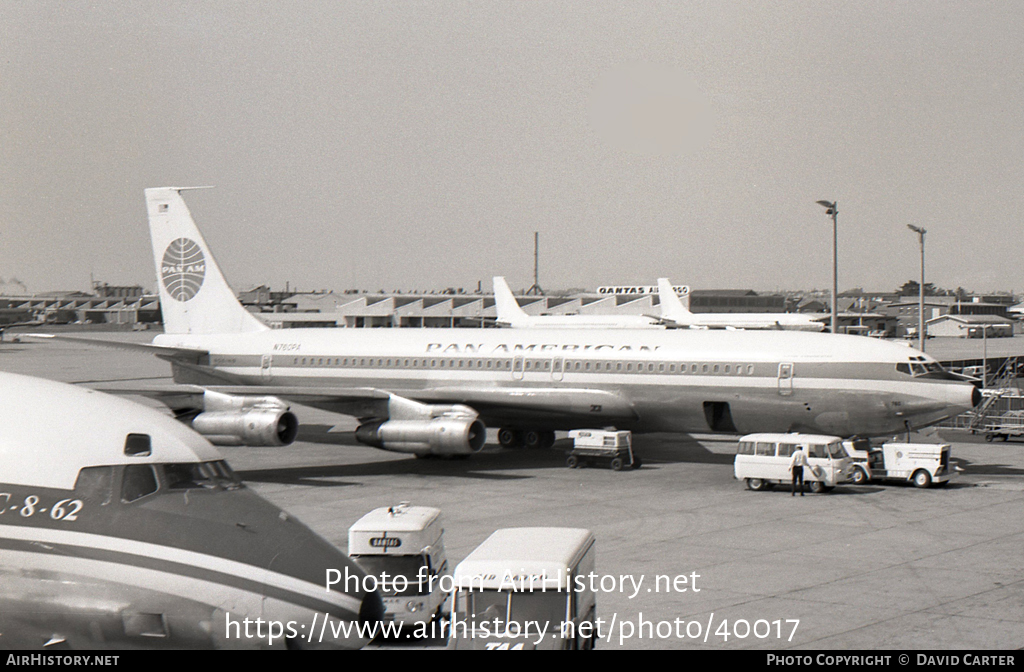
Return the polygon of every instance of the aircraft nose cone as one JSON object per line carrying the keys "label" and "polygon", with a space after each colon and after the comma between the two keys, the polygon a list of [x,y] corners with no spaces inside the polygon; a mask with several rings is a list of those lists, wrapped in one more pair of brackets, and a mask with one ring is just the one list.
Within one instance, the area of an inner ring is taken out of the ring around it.
{"label": "aircraft nose cone", "polygon": [[972,407],[977,407],[981,403],[983,396],[980,389],[976,387],[974,387],[971,398],[972,402]]}
{"label": "aircraft nose cone", "polygon": [[378,591],[374,591],[366,594],[362,601],[358,616],[359,623],[372,627],[374,623],[378,623],[384,620],[385,608],[381,597]]}

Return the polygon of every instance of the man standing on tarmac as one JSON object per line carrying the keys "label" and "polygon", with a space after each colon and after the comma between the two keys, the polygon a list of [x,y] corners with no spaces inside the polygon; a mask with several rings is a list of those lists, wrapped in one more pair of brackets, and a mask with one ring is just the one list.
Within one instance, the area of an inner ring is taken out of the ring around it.
{"label": "man standing on tarmac", "polygon": [[804,496],[804,468],[809,466],[807,459],[807,454],[803,446],[799,446],[793,453],[791,457],[790,468],[792,475],[792,491],[791,496],[795,496],[797,489],[797,483],[799,480],[800,488],[800,496]]}

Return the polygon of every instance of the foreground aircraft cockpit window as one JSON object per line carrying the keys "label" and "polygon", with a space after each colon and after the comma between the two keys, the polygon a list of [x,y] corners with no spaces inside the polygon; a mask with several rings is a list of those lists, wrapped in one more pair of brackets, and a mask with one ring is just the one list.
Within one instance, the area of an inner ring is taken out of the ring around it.
{"label": "foreground aircraft cockpit window", "polygon": [[103,505],[109,504],[112,498],[114,470],[112,466],[97,466],[81,468],[74,487],[76,494],[85,500]]}
{"label": "foreground aircraft cockpit window", "polygon": [[148,464],[139,464],[125,466],[123,477],[121,497],[123,502],[133,502],[157,491],[159,487],[154,467]]}
{"label": "foreground aircraft cockpit window", "polygon": [[147,456],[151,454],[151,437],[147,434],[129,433],[126,438],[124,450],[124,454],[128,456]]}
{"label": "foreground aircraft cockpit window", "polygon": [[224,460],[210,462],[196,463],[178,463],[161,465],[169,490],[178,490],[202,488],[213,489],[237,489],[243,485]]}

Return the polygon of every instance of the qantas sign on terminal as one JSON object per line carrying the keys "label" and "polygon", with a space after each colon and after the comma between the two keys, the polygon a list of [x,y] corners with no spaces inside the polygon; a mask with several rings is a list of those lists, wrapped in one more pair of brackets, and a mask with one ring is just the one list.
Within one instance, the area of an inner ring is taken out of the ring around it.
{"label": "qantas sign on terminal", "polygon": [[[597,288],[597,294],[632,295],[639,295],[658,294],[659,288],[655,286],[601,286]],[[681,296],[689,295],[690,287],[683,285],[673,286],[674,291]]]}

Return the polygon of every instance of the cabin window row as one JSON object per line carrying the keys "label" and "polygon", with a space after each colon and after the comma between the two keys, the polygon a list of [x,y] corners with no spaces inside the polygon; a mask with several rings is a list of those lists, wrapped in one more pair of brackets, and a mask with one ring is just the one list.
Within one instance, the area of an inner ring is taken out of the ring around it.
{"label": "cabin window row", "polygon": [[809,457],[824,458],[831,457],[841,457],[845,455],[841,445],[837,442],[827,444],[813,443],[808,444],[742,441],[738,445],[737,453],[741,455],[752,455],[770,457],[789,457],[800,447],[805,448]]}
{"label": "cabin window row", "polygon": [[293,365],[298,366],[365,368],[454,368],[492,370],[511,370],[511,360],[426,358],[422,359],[413,358],[307,358],[294,358]]}
{"label": "cabin window row", "polygon": [[[754,375],[754,364],[611,361],[593,361],[565,360],[560,370],[559,363],[550,359],[527,359],[521,363],[515,362],[516,370],[548,372],[561,370],[567,372],[675,374],[704,375]],[[508,359],[400,358],[349,358],[295,357],[292,365],[302,366],[356,368],[433,368],[491,370],[512,370],[513,360]]]}

